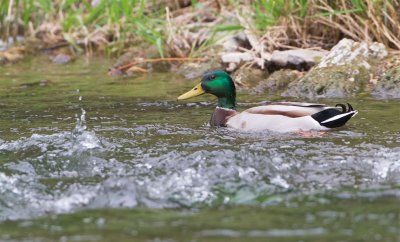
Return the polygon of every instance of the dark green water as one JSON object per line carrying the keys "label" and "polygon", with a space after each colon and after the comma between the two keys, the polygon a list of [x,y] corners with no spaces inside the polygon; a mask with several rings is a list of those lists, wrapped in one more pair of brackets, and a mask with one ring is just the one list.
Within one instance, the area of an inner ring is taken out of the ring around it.
{"label": "dark green water", "polygon": [[[325,103],[350,102],[360,113],[344,127],[316,137],[305,138],[295,134],[249,133],[226,129],[213,129],[206,125],[215,104],[212,96],[205,96],[185,102],[175,102],[177,96],[192,87],[196,83],[172,74],[154,74],[131,78],[111,78],[106,76],[108,62],[79,60],[69,66],[56,66],[39,57],[31,61],[0,68],[0,241],[275,241],[400,241],[400,101],[380,101],[364,98],[349,100],[321,100]],[[239,93],[240,108],[244,109],[259,101],[280,99],[270,96],[251,96],[245,93]]]}

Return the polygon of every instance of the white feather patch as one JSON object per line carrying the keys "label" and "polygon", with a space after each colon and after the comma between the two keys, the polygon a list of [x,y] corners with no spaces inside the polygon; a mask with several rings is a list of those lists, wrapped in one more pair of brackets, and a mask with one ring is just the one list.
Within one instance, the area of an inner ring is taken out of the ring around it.
{"label": "white feather patch", "polygon": [[311,116],[307,116],[296,118],[291,118],[286,116],[280,115],[270,115],[254,114],[243,112],[239,114],[234,116],[228,120],[227,125],[229,127],[250,131],[258,131],[269,130],[277,132],[290,132],[302,130],[302,131],[315,130],[325,130],[329,129],[323,126],[322,126],[315,120]]}

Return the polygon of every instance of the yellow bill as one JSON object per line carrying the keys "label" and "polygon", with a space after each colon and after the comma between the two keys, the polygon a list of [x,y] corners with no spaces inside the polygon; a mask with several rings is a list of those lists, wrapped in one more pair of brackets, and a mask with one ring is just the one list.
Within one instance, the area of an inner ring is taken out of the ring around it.
{"label": "yellow bill", "polygon": [[205,92],[201,85],[201,83],[200,83],[194,87],[194,88],[187,92],[183,94],[178,97],[178,100],[182,100],[187,99],[189,98],[198,96],[204,94]]}

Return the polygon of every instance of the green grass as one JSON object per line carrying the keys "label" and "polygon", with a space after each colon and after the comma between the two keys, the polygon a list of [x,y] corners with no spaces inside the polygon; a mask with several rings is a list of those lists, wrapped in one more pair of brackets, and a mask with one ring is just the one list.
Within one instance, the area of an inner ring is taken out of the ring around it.
{"label": "green grass", "polygon": [[[91,50],[100,45],[104,45],[98,37],[101,32],[107,53],[114,54],[132,45],[144,42],[156,47],[160,57],[169,56],[167,44],[168,36],[165,9],[167,1],[125,0],[101,0],[93,7],[88,0],[0,0],[0,35],[3,40],[23,34],[30,37],[38,27],[44,23],[59,24],[62,28],[64,39],[77,49]],[[393,48],[400,49],[400,15],[398,9],[400,5],[400,0],[379,1],[367,0],[330,1],[326,0],[319,1],[313,0],[254,0],[250,1],[230,0],[221,2],[225,8],[232,12],[243,8],[250,7],[251,15],[244,17],[252,19],[260,37],[273,26],[282,24],[288,24],[288,38],[295,39],[304,36],[316,36],[317,38],[327,36],[327,40],[332,40],[331,32],[338,36],[345,36],[358,40],[370,40],[379,41]],[[243,27],[236,24],[223,24],[208,27],[210,34],[207,40],[196,46],[192,46],[189,55],[198,55],[206,47],[214,45],[221,36],[220,32],[238,31]],[[184,12],[195,11],[205,3],[191,0],[191,7],[186,8]],[[174,11],[182,6],[173,5]],[[219,13],[213,13],[211,9],[209,13],[214,15]],[[292,21],[281,21],[287,19]]]}
{"label": "green grass", "polygon": [[[166,29],[166,15],[165,11],[166,1],[126,0],[101,0],[97,5],[92,6],[89,1],[63,0],[58,0],[54,1],[50,0],[0,0],[0,36],[4,39],[11,37],[15,37],[18,33],[13,29],[22,28],[27,36],[32,35],[29,25],[35,30],[43,23],[59,24],[62,28],[64,39],[78,50],[89,49],[97,45],[99,40],[93,37],[94,33],[103,32],[103,36],[109,39],[106,47],[107,53],[112,54],[120,51],[139,42],[145,42],[156,47],[160,57],[166,56],[166,43],[168,36]],[[214,43],[218,40],[217,33],[224,31],[232,31],[240,28],[240,26],[231,25],[227,26],[211,26],[212,35],[201,47]],[[198,1],[192,0],[191,3],[193,7],[187,9],[195,9],[198,5]],[[78,32],[81,36],[84,32],[86,35],[80,38],[75,37]],[[87,46],[82,46],[82,39],[84,39]],[[191,53],[195,53],[194,49]]]}
{"label": "green grass", "polygon": [[[92,6],[89,1],[61,0],[56,1],[48,0],[26,0],[22,1],[18,0],[0,0],[0,34],[3,39],[14,37],[18,34],[14,29],[22,27],[25,31],[25,35],[30,35],[28,25],[31,24],[35,29],[43,23],[47,22],[60,24],[68,42],[73,42],[78,40],[72,37],[74,33],[84,30],[88,36],[95,31],[107,26],[112,26],[112,30],[111,37],[117,42],[124,43],[130,38],[139,38],[147,42],[157,46],[160,56],[164,56],[164,40],[162,31],[164,28],[164,9],[161,5],[157,11],[146,12],[146,4],[152,1],[140,0],[119,0],[117,1],[105,0],[100,1],[97,5]],[[23,26],[19,26],[19,23],[23,23]]]}
{"label": "green grass", "polygon": [[264,30],[269,27],[275,25],[278,21],[280,17],[289,15],[293,10],[293,1],[279,0],[256,0],[253,5],[255,16],[255,20],[257,28],[261,30]]}
{"label": "green grass", "polygon": [[[384,1],[371,1],[357,0],[345,1],[348,3],[344,9],[340,2],[342,1],[330,1],[322,0],[324,1],[292,0],[255,0],[252,6],[254,13],[254,18],[258,29],[264,30],[271,26],[276,25],[280,18],[292,15],[303,18],[317,16],[331,16],[355,13],[362,17],[368,17],[367,14],[368,9],[365,2],[370,2],[376,4],[376,7],[381,7],[384,5],[399,5],[398,1],[394,0]],[[320,8],[325,5],[330,6],[334,11],[327,11]]]}

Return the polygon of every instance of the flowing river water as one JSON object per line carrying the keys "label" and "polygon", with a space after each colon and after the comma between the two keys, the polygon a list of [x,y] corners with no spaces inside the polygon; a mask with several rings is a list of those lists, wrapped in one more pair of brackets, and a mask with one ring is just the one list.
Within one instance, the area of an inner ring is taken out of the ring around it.
{"label": "flowing river water", "polygon": [[[345,127],[312,137],[305,137],[295,134],[255,133],[208,127],[207,122],[215,105],[215,99],[209,95],[178,103],[175,98],[197,83],[173,74],[148,74],[133,78],[112,78],[105,75],[109,62],[102,60],[80,60],[65,66],[51,65],[44,57],[36,57],[32,60],[0,68],[0,241],[274,241],[400,241],[400,101],[373,100],[361,94],[359,98],[344,100],[320,100],[331,105],[341,102],[349,102],[360,112]],[[277,97],[265,95],[252,96],[243,91],[238,94],[239,111],[264,100],[283,100]]]}

